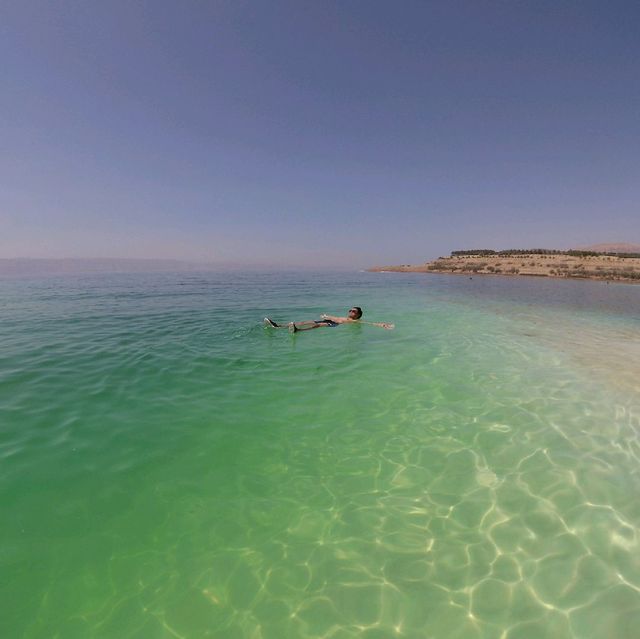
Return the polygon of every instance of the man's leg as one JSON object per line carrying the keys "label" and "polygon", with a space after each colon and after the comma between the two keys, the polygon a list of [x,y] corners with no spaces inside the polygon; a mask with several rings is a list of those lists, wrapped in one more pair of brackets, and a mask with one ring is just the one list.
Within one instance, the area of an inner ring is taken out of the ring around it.
{"label": "man's leg", "polygon": [[299,322],[289,322],[289,328],[290,332],[294,332],[310,330],[316,329],[321,327],[325,327],[328,325],[324,322],[312,321],[303,321]]}
{"label": "man's leg", "polygon": [[[265,326],[273,328],[279,328],[283,329],[290,328],[294,323],[298,330],[308,330],[311,328],[317,328],[316,321],[302,321],[290,322],[286,324],[278,324],[269,318],[265,317],[264,322]],[[308,328],[297,328],[303,326],[308,326]]]}
{"label": "man's leg", "polygon": [[274,328],[288,328],[290,332],[295,332],[315,329],[328,325],[325,323],[311,320],[290,322],[286,325],[278,324],[269,318],[264,318],[264,322],[266,326]]}

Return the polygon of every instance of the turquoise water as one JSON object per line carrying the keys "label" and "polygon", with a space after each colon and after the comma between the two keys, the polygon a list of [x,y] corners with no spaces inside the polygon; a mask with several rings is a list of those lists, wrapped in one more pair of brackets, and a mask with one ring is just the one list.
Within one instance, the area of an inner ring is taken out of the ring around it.
{"label": "turquoise water", "polygon": [[[0,597],[2,638],[332,638],[635,639],[640,629],[640,287],[518,278],[467,278],[438,275],[205,273],[197,274],[114,275],[0,281]],[[283,321],[343,313],[353,303],[365,308],[365,319],[396,322],[394,332],[366,326],[340,326],[293,335],[261,326],[264,315]]]}

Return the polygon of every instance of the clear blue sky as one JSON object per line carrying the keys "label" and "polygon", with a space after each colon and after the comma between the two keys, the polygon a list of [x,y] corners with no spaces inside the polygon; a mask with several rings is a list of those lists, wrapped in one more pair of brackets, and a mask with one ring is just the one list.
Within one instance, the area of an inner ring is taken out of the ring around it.
{"label": "clear blue sky", "polygon": [[285,265],[311,263],[361,267],[381,263],[415,263],[460,248],[564,247],[607,241],[640,241],[640,4],[633,2],[494,1],[426,2],[339,1],[114,2],[4,0],[0,12],[0,257],[163,257]]}

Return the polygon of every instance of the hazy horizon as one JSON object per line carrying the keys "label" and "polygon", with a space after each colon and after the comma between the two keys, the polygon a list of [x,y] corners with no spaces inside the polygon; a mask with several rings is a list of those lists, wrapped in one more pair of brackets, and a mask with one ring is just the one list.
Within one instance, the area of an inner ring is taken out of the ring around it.
{"label": "hazy horizon", "polygon": [[112,258],[104,257],[66,258],[37,258],[31,257],[9,258],[0,257],[0,277],[53,275],[139,273],[169,272],[180,273],[218,271],[249,271],[274,272],[295,270],[300,271],[344,271],[363,270],[345,266],[284,265],[276,263],[262,262],[232,262],[194,261],[166,258]]}
{"label": "hazy horizon", "polygon": [[[286,265],[275,263],[250,261],[236,262],[227,261],[223,262],[184,260],[168,258],[132,258],[86,257],[46,258],[30,257],[8,258],[0,257],[0,276],[16,276],[50,274],[56,275],[94,273],[172,272],[221,271],[243,269],[250,270],[274,270],[300,269],[313,270],[353,270],[354,267],[339,265]],[[640,252],[640,245],[618,242],[620,243],[603,243],[595,245],[570,247],[536,247],[566,250],[626,251]],[[499,250],[510,248],[536,248],[531,246],[512,247],[476,246],[463,248],[487,248]],[[357,270],[378,266],[391,266],[391,264],[369,264]],[[433,255],[421,261],[425,262],[440,257]],[[449,251],[442,254],[449,255]]]}
{"label": "hazy horizon", "polygon": [[11,1],[2,6],[0,49],[3,61],[0,177],[0,258],[144,259],[287,267],[365,268],[377,264],[417,263],[466,247],[571,247],[623,240],[639,244],[640,165],[638,155],[640,88],[634,80],[640,45],[636,30],[640,7],[626,3],[455,4],[363,2],[324,4],[284,1],[266,4],[228,2],[183,6],[172,3],[86,5]]}

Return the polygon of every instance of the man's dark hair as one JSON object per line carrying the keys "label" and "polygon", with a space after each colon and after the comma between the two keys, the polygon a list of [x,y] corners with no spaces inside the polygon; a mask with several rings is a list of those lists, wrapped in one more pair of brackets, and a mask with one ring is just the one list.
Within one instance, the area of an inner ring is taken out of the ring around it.
{"label": "man's dark hair", "polygon": [[359,319],[362,317],[363,313],[362,309],[360,307],[354,306],[352,308],[357,311],[358,315],[357,319]]}

